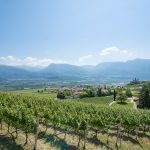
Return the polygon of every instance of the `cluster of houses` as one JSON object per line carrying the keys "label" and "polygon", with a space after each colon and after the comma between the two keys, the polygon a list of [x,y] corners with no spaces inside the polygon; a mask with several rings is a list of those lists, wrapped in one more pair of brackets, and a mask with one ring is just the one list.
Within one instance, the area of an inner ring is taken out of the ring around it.
{"label": "cluster of houses", "polygon": [[72,93],[72,98],[79,98],[84,88],[85,87],[74,87],[70,88],[64,87],[60,87],[62,88],[56,88],[48,89],[48,92],[49,94],[61,92],[68,91]]}

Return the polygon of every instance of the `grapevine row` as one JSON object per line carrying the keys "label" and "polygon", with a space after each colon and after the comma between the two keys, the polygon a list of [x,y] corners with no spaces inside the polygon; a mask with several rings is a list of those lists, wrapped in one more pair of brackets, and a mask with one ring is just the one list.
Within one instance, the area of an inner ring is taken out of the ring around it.
{"label": "grapevine row", "polygon": [[[79,139],[78,148],[80,144],[80,134],[84,134],[86,140],[86,136],[90,130],[94,131],[97,135],[97,132],[103,130],[107,132],[113,127],[117,132],[119,137],[121,128],[129,133],[132,131],[136,131],[137,134],[141,129],[149,129],[150,125],[150,110],[138,110],[113,108],[102,106],[95,106],[97,105],[79,103],[68,101],[63,101],[53,100],[45,98],[40,98],[32,96],[19,95],[6,93],[0,93],[0,122],[5,121],[8,125],[8,132],[9,130],[9,126],[12,126],[16,128],[16,136],[17,134],[17,129],[23,130],[26,134],[26,140],[25,145],[27,142],[28,133],[36,133],[36,127],[35,125],[36,121],[36,116],[39,115],[40,117],[40,123],[46,125],[52,125],[54,128],[59,127],[66,129],[66,130],[71,129],[79,135]],[[118,141],[117,139],[116,145]]]}

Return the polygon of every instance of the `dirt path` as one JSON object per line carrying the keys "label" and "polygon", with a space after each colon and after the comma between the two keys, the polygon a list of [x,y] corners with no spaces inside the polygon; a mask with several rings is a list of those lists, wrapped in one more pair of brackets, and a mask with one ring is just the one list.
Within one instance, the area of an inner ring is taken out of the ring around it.
{"label": "dirt path", "polygon": [[137,109],[137,105],[135,101],[134,102],[134,97],[130,98],[128,98],[131,102],[132,104],[133,102],[133,109]]}
{"label": "dirt path", "polygon": [[134,102],[134,98],[132,98],[132,100],[130,101],[132,101],[134,105],[133,104],[133,109],[137,109],[137,105],[135,101]]}
{"label": "dirt path", "polygon": [[115,103],[117,102],[115,101],[112,102],[108,105],[111,106]]}

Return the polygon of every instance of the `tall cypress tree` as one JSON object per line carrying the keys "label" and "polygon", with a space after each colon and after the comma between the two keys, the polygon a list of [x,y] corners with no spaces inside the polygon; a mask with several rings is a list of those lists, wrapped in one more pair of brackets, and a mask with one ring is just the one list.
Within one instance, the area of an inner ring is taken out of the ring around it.
{"label": "tall cypress tree", "polygon": [[117,93],[115,89],[114,89],[113,96],[115,102],[117,95]]}
{"label": "tall cypress tree", "polygon": [[102,88],[98,88],[97,92],[97,96],[100,96],[98,97],[102,96]]}
{"label": "tall cypress tree", "polygon": [[139,98],[139,108],[145,108],[150,109],[150,90],[148,85],[144,85],[141,91]]}

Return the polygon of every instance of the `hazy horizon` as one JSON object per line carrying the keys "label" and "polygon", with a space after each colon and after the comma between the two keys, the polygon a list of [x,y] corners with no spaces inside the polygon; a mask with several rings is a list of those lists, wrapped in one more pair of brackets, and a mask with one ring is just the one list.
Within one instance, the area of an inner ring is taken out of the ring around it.
{"label": "hazy horizon", "polygon": [[[9,66],[20,68],[24,68],[22,67],[28,68],[43,69],[47,67],[52,64],[61,65],[70,65],[82,67],[87,66],[94,66],[92,67],[105,63],[116,63],[120,62],[121,63],[125,63],[129,61],[142,60],[150,60],[150,59],[140,58],[134,58],[136,59],[131,59],[123,61],[108,61],[100,62],[96,64],[92,64],[80,65],[74,64],[63,62],[59,63],[61,62],[53,62],[46,65],[46,64],[42,66],[40,65],[33,65],[35,63],[30,64],[32,65],[29,64],[23,64],[19,63],[21,64],[17,63],[19,64],[14,64],[0,63],[0,65]],[[19,60],[22,62],[25,62],[21,60]],[[9,56],[7,57],[11,57],[13,56]]]}

